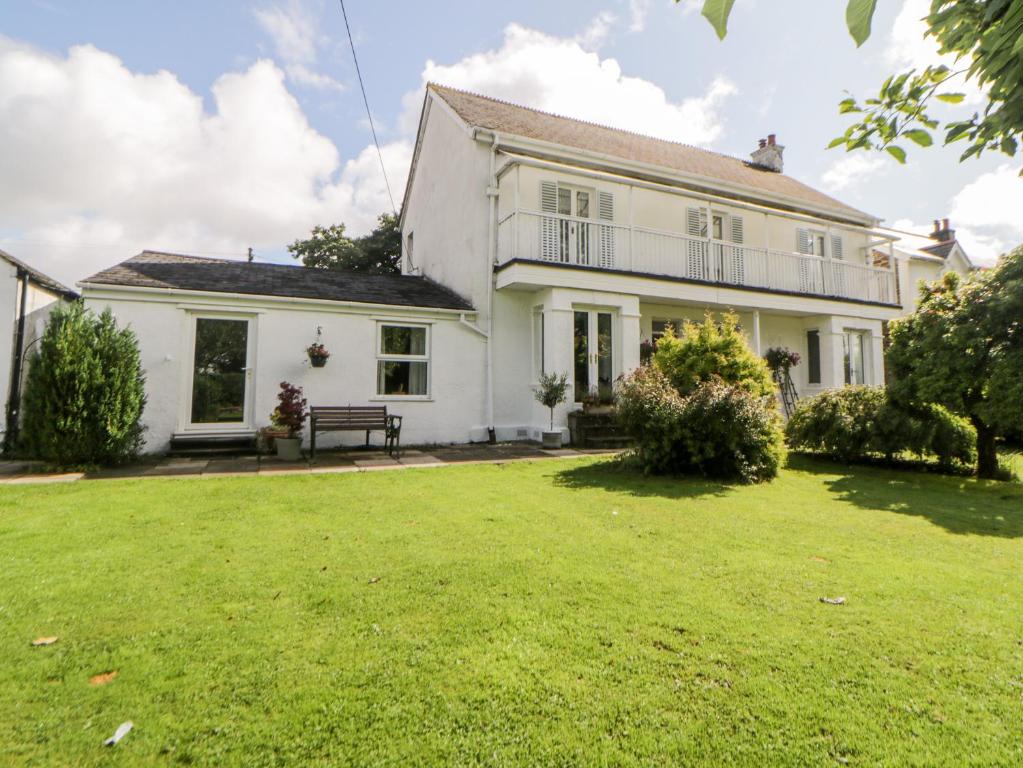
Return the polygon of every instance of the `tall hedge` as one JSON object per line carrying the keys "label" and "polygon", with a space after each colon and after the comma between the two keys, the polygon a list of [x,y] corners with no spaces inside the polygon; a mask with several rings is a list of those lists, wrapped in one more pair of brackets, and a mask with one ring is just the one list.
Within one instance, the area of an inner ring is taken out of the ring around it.
{"label": "tall hedge", "polygon": [[64,467],[114,464],[136,457],[142,445],[141,415],[145,404],[144,378],[135,333],[129,328],[119,329],[109,309],[97,316],[79,301],[56,308],[30,364],[22,410],[21,437],[24,453],[53,465]]}

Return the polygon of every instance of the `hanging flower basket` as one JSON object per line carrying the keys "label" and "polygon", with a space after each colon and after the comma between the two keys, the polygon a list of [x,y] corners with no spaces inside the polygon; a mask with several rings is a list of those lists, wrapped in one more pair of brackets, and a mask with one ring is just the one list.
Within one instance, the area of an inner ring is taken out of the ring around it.
{"label": "hanging flower basket", "polygon": [[306,350],[312,366],[316,368],[323,368],[331,355],[324,345],[318,343],[314,343]]}

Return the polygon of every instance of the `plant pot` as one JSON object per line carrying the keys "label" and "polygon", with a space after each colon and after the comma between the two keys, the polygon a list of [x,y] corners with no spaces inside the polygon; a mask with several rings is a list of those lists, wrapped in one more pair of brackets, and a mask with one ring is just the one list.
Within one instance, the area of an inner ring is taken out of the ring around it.
{"label": "plant pot", "polygon": [[301,458],[301,439],[298,437],[279,437],[274,440],[278,458],[284,461],[299,461]]}
{"label": "plant pot", "polygon": [[562,433],[560,430],[554,431],[545,431],[542,432],[542,444],[544,449],[557,449],[562,447]]}
{"label": "plant pot", "polygon": [[321,368],[325,366],[328,359],[327,356],[310,355],[309,357],[312,367],[317,368]]}

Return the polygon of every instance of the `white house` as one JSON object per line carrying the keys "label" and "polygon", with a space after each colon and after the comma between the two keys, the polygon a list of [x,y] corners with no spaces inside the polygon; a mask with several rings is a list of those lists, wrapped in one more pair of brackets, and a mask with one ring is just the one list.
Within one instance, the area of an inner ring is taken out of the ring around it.
{"label": "white house", "polygon": [[[879,228],[879,221],[783,174],[783,149],[772,135],[760,141],[749,161],[546,113],[432,84],[427,90],[401,216],[403,252],[402,276],[376,277],[146,252],[81,284],[86,301],[97,309],[107,306],[138,331],[148,381],[148,449],[160,451],[176,439],[250,435],[267,421],[280,380],[302,385],[311,405],[383,404],[404,418],[403,443],[537,438],[548,417],[532,396],[540,371],[566,372],[574,397],[556,414],[560,425],[585,393],[610,389],[615,379],[639,366],[641,341],[657,339],[667,325],[713,312],[735,311],[755,351],[781,345],[799,352],[805,362],[793,371],[800,396],[849,383],[883,383],[882,325],[912,306],[913,260],[894,246],[897,235]],[[324,369],[311,368],[303,348],[319,339],[333,354]]]}
{"label": "white house", "polygon": [[67,287],[0,249],[0,392],[4,406],[0,416],[0,447],[10,448],[15,438],[27,361],[34,345],[42,335],[51,311],[62,300],[74,298],[76,294]]}

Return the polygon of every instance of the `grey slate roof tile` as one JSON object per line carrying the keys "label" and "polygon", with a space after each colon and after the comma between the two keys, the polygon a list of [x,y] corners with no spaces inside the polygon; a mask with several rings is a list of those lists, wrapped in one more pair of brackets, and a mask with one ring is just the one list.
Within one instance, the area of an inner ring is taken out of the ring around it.
{"label": "grey slate roof tile", "polygon": [[423,277],[395,275],[370,275],[286,265],[246,262],[149,251],[143,253],[84,280],[83,284],[229,293],[414,307],[473,311],[471,304],[452,291]]}

